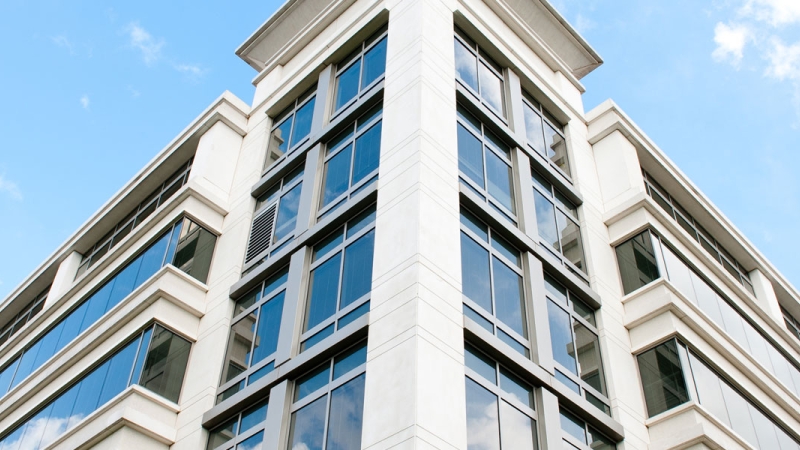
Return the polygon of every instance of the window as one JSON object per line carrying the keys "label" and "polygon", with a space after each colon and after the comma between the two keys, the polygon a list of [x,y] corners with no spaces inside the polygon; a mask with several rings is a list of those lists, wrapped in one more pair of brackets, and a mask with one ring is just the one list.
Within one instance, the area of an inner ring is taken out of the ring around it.
{"label": "window", "polygon": [[[795,318],[785,309],[782,306],[781,309],[787,328],[790,332],[793,335],[800,340],[800,322]],[[0,343],[2,343],[2,339],[0,336]]]}
{"label": "window", "polygon": [[460,181],[483,199],[488,201],[491,206],[514,223],[516,223],[516,213],[513,190],[512,160],[510,148],[488,130],[476,118],[459,106],[457,110],[457,131]]}
{"label": "window", "polygon": [[532,387],[511,372],[468,344],[465,344],[467,431],[468,450],[500,449],[505,450],[534,450],[538,447],[537,442],[535,401]]}
{"label": "window", "polygon": [[527,93],[523,91],[523,107],[526,130],[527,143],[536,152],[547,159],[556,167],[569,176],[570,170],[563,126],[538,102]]}
{"label": "window", "polygon": [[209,438],[206,450],[213,450],[217,449],[222,450],[234,449],[239,450],[256,450],[263,440],[264,427],[268,409],[268,400],[263,400],[247,409],[210,431]]}
{"label": "window", "polygon": [[643,170],[644,179],[647,192],[655,202],[695,240],[700,243],[704,250],[732,276],[738,282],[751,294],[755,295],[747,270],[737,261],[701,226],[693,219],[691,215],[664,190],[648,173]]}
{"label": "window", "polygon": [[287,108],[274,118],[268,143],[267,156],[264,169],[268,169],[286,154],[297,148],[306,141],[311,131],[315,102],[316,86],[299,97]]}
{"label": "window", "polygon": [[334,111],[339,112],[346,106],[350,104],[382,79],[385,72],[387,43],[387,27],[385,26],[363,43],[357,49],[338,64],[335,77],[335,90]]}
{"label": "window", "polygon": [[704,361],[682,343],[673,339],[641,354],[638,358],[646,402],[651,416],[668,410],[693,399],[721,422],[755,448],[764,450],[773,449],[799,449],[800,444],[744,395],[733,387]]}
{"label": "window", "polygon": [[173,174],[113,228],[84,254],[76,274],[76,278],[85,272],[98,261],[112,248],[122,241],[133,229],[137,227],[159,207],[161,206],[184,185],[188,182],[190,172],[193,160],[191,159]]}
{"label": "window", "polygon": [[31,417],[0,439],[0,448],[35,450],[46,447],[67,431],[133,384],[138,384],[172,402],[178,402],[191,344],[187,341],[157,324],[147,328],[115,353],[101,361],[94,369],[73,383],[63,392],[45,404]]}
{"label": "window", "polygon": [[647,230],[632,238],[616,247],[617,260],[624,293],[626,295],[642,287],[647,285],[660,277],[658,266],[656,261],[656,257],[650,232]]}
{"label": "window", "polygon": [[217,398],[217,403],[223,401],[272,371],[274,367],[274,354],[277,348],[282,316],[286,285],[289,267],[285,267],[236,301],[220,385],[220,393]]}
{"label": "window", "polygon": [[563,433],[564,449],[568,450],[572,449],[601,450],[615,450],[616,446],[613,442],[601,434],[591,426],[567,410],[560,408],[560,420]]}
{"label": "window", "polygon": [[474,93],[482,102],[488,106],[501,118],[505,117],[503,69],[489,57],[485,53],[474,41],[469,38],[457,27],[454,39],[456,74],[457,80]]}
{"label": "window", "polygon": [[327,143],[324,163],[321,202],[319,216],[324,216],[343,203],[349,198],[361,191],[377,179],[380,154],[380,148],[382,124],[382,105],[378,105],[360,117],[332,140]]}
{"label": "window", "polygon": [[295,389],[291,411],[291,419],[288,448],[293,449],[326,450],[359,450],[361,447],[367,343],[363,341],[298,379],[295,383]]}
{"label": "window", "polygon": [[[245,265],[263,255],[263,260],[285,247],[294,235],[297,222],[297,217],[302,188],[304,166],[301,164],[290,173],[271,187],[257,199],[256,210],[252,224],[245,259]],[[269,253],[264,255],[268,249]]]}
{"label": "window", "polygon": [[556,363],[556,378],[578,394],[583,396],[592,404],[605,413],[610,415],[609,401],[606,396],[606,387],[594,311],[571,292],[546,273],[544,277],[548,309],[548,316],[553,356]]}
{"label": "window", "polygon": [[[532,177],[538,234],[543,242],[547,244],[545,248],[561,260],[567,262],[567,268],[584,280],[586,272],[582,242],[578,220],[577,207],[571,202],[555,187],[532,168]],[[563,259],[557,256],[553,251],[563,255]]]}
{"label": "window", "polygon": [[50,289],[49,285],[31,301],[11,320],[4,326],[0,328],[0,347],[12,336],[25,326],[28,321],[37,315],[44,307]]}
{"label": "window", "polygon": [[346,224],[314,246],[311,266],[308,299],[301,343],[301,351],[308,349],[369,311],[369,303],[372,284],[372,272],[375,226],[375,206],[373,205],[362,212]]}
{"label": "window", "polygon": [[530,344],[527,331],[527,318],[524,299],[522,262],[520,252],[495,233],[468,211],[462,208],[461,213],[461,248],[463,307],[463,313],[526,357],[530,355]]}
{"label": "window", "polygon": [[4,395],[52,357],[140,286],[166,264],[172,264],[202,282],[206,280],[216,239],[215,236],[186,217],[180,220],[165,232],[108,280],[29,346],[9,364],[0,369],[0,396]]}

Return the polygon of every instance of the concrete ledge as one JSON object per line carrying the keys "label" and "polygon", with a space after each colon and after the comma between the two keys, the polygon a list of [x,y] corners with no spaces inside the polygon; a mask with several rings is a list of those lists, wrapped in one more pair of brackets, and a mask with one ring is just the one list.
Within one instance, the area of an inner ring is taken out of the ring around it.
{"label": "concrete ledge", "polygon": [[680,406],[654,417],[646,422],[650,435],[650,450],[681,450],[695,447],[701,444],[710,449],[718,450],[752,449],[753,448],[734,432],[728,428],[695,402],[691,402]]}

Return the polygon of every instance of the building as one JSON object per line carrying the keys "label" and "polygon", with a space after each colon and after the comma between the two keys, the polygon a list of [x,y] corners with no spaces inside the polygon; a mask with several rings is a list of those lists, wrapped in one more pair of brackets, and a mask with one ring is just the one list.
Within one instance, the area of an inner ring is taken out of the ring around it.
{"label": "building", "polygon": [[0,304],[0,450],[78,448],[331,450],[409,448],[466,449],[800,449],[800,294],[613,102],[584,113],[580,79],[602,63],[598,55],[546,0],[289,0],[236,51],[257,73],[251,106],[226,92],[183,131]]}

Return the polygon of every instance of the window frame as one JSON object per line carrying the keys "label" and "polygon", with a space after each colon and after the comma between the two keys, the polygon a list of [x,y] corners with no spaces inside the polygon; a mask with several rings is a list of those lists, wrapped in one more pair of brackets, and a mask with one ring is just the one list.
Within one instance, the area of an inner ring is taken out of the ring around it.
{"label": "window frame", "polygon": [[[504,68],[486,53],[477,42],[472,39],[459,27],[455,25],[454,30],[454,40],[459,43],[475,57],[476,63],[476,81],[478,85],[478,92],[458,76],[458,70],[456,70],[455,78],[456,82],[474,96],[478,103],[485,106],[506,126],[510,123],[507,117],[510,107],[507,92],[508,82],[505,75],[507,68]],[[488,69],[501,80],[501,111],[499,111],[490,104],[482,95],[482,86],[480,80],[480,66],[482,65]]]}
{"label": "window frame", "polygon": [[[361,86],[364,69],[363,61],[366,54],[386,39],[388,46],[388,24],[381,27],[362,42],[359,44],[358,48],[347,55],[340,62],[336,64],[332,76],[332,80],[330,85],[332,89],[331,103],[330,107],[332,111],[329,122],[335,119],[361,98],[375,86],[385,80],[385,63],[383,73],[365,86]],[[336,108],[337,96],[337,91],[339,84],[339,76],[356,63],[360,63],[358,82],[359,88],[356,94],[350,99],[338,108]]]}
{"label": "window frame", "polygon": [[[460,220],[460,232],[490,254],[489,255],[489,266],[490,294],[494,313],[490,313],[464,293],[462,288],[462,308],[468,308],[462,312],[473,321],[473,315],[467,311],[475,312],[484,322],[475,320],[482,328],[488,331],[487,324],[492,327],[491,334],[516,350],[525,357],[529,359],[533,351],[533,344],[531,340],[532,327],[530,321],[530,314],[528,310],[532,309],[527,293],[527,286],[524,253],[518,249],[499,233],[498,233],[465,207],[461,206],[461,217],[465,210],[475,221],[486,227],[488,242],[474,232]],[[523,325],[528,337],[522,336],[496,316],[495,282],[494,267],[495,262],[493,258],[496,258],[509,269],[520,277],[521,283],[521,314]],[[517,264],[511,261],[490,243],[497,237],[519,253],[520,262]],[[498,331],[502,332],[518,344],[525,351],[521,352],[499,335]]]}
{"label": "window frame", "polygon": [[781,309],[785,324],[789,332],[796,338],[800,341],[800,322],[790,313],[781,305]]}
{"label": "window frame", "polygon": [[528,148],[538,155],[545,159],[550,168],[554,169],[569,182],[573,183],[571,174],[572,168],[571,163],[572,159],[569,154],[569,147],[567,143],[565,126],[556,121],[552,114],[545,108],[543,104],[535,99],[528,91],[521,89],[521,95],[523,107],[522,115],[524,120],[524,108],[530,108],[542,121],[542,137],[544,143],[544,126],[549,125],[563,140],[565,148],[566,166],[570,170],[566,171],[560,167],[546,154],[542,153],[534,147],[528,139],[527,121],[525,121],[525,142]]}
{"label": "window frame", "polygon": [[21,330],[29,321],[44,309],[45,303],[48,297],[51,286],[49,284],[45,289],[38,294],[34,299],[28,302],[24,308],[11,319],[2,327],[0,327],[0,347],[11,339],[11,337]]}
{"label": "window frame", "polygon": [[559,408],[559,420],[563,421],[563,416],[565,412],[583,424],[584,439],[583,443],[563,428],[563,424],[558,424],[562,431],[561,435],[562,441],[579,450],[592,450],[596,448],[591,445],[595,442],[588,443],[590,436],[599,436],[616,449],[618,444],[600,432],[586,421],[568,409],[561,406]]}
{"label": "window frame", "polygon": [[[246,441],[257,434],[265,431],[265,427],[267,420],[266,416],[269,414],[269,394],[268,396],[248,406],[221,423],[221,424],[209,430],[209,435],[205,449],[208,450],[231,450],[236,449],[238,445]],[[210,440],[213,432],[220,429],[229,422],[236,419],[236,431],[231,439],[221,444],[214,447],[210,447]],[[247,430],[241,432],[242,421],[247,413],[262,406],[266,406],[266,410],[265,418],[260,422],[253,425]]]}
{"label": "window frame", "polygon": [[[313,116],[316,105],[316,98],[318,86],[315,84],[293,100],[292,105],[285,108],[272,119],[272,124],[269,129],[266,155],[262,173],[265,173],[278,164],[283,160],[287,160],[288,156],[308,142],[311,136],[311,131],[313,131]],[[270,154],[271,150],[270,145],[274,132],[290,118],[293,120],[288,141],[289,145],[284,153],[270,163]],[[311,129],[307,135],[297,142],[293,142],[296,125],[296,118],[297,112],[311,102],[315,102],[312,111],[312,122]]]}

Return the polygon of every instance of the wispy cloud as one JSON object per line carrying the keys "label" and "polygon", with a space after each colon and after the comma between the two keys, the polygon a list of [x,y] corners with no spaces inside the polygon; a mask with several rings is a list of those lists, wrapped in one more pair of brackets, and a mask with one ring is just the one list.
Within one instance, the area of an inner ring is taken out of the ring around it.
{"label": "wispy cloud", "polygon": [[173,64],[173,68],[177,71],[183,74],[188,78],[193,81],[197,81],[201,78],[207,73],[207,69],[203,68],[198,65],[190,64]]}
{"label": "wispy cloud", "polygon": [[62,35],[51,37],[51,41],[57,46],[66,49],[70,55],[76,55],[75,46],[66,36]]}
{"label": "wispy cloud", "polygon": [[165,45],[165,41],[159,38],[155,38],[146,30],[136,22],[130,22],[125,30],[129,38],[129,43],[130,47],[140,52],[144,63],[149,66],[153,65],[156,62],[162,57],[162,49]]}
{"label": "wispy cloud", "polygon": [[800,41],[791,45],[786,45],[779,37],[773,37],[770,41],[770,49],[767,54],[769,64],[764,73],[770,77],[781,81],[786,80],[800,80]]}
{"label": "wispy cloud", "polygon": [[748,27],[744,25],[729,25],[719,22],[716,26],[714,32],[714,40],[716,47],[712,54],[712,58],[718,62],[728,62],[738,69],[742,60],[744,47],[751,38],[752,33]]}
{"label": "wispy cloud", "polygon": [[768,24],[775,27],[800,22],[800,3],[796,0],[747,0],[737,12],[742,16],[751,18]]}
{"label": "wispy cloud", "polygon": [[90,104],[90,100],[87,94],[84,94],[79,100],[81,105],[83,109],[87,109],[88,111]]}
{"label": "wispy cloud", "polygon": [[23,197],[21,191],[16,183],[6,178],[4,174],[0,174],[0,193],[9,196],[13,200],[18,201],[22,201]]}

